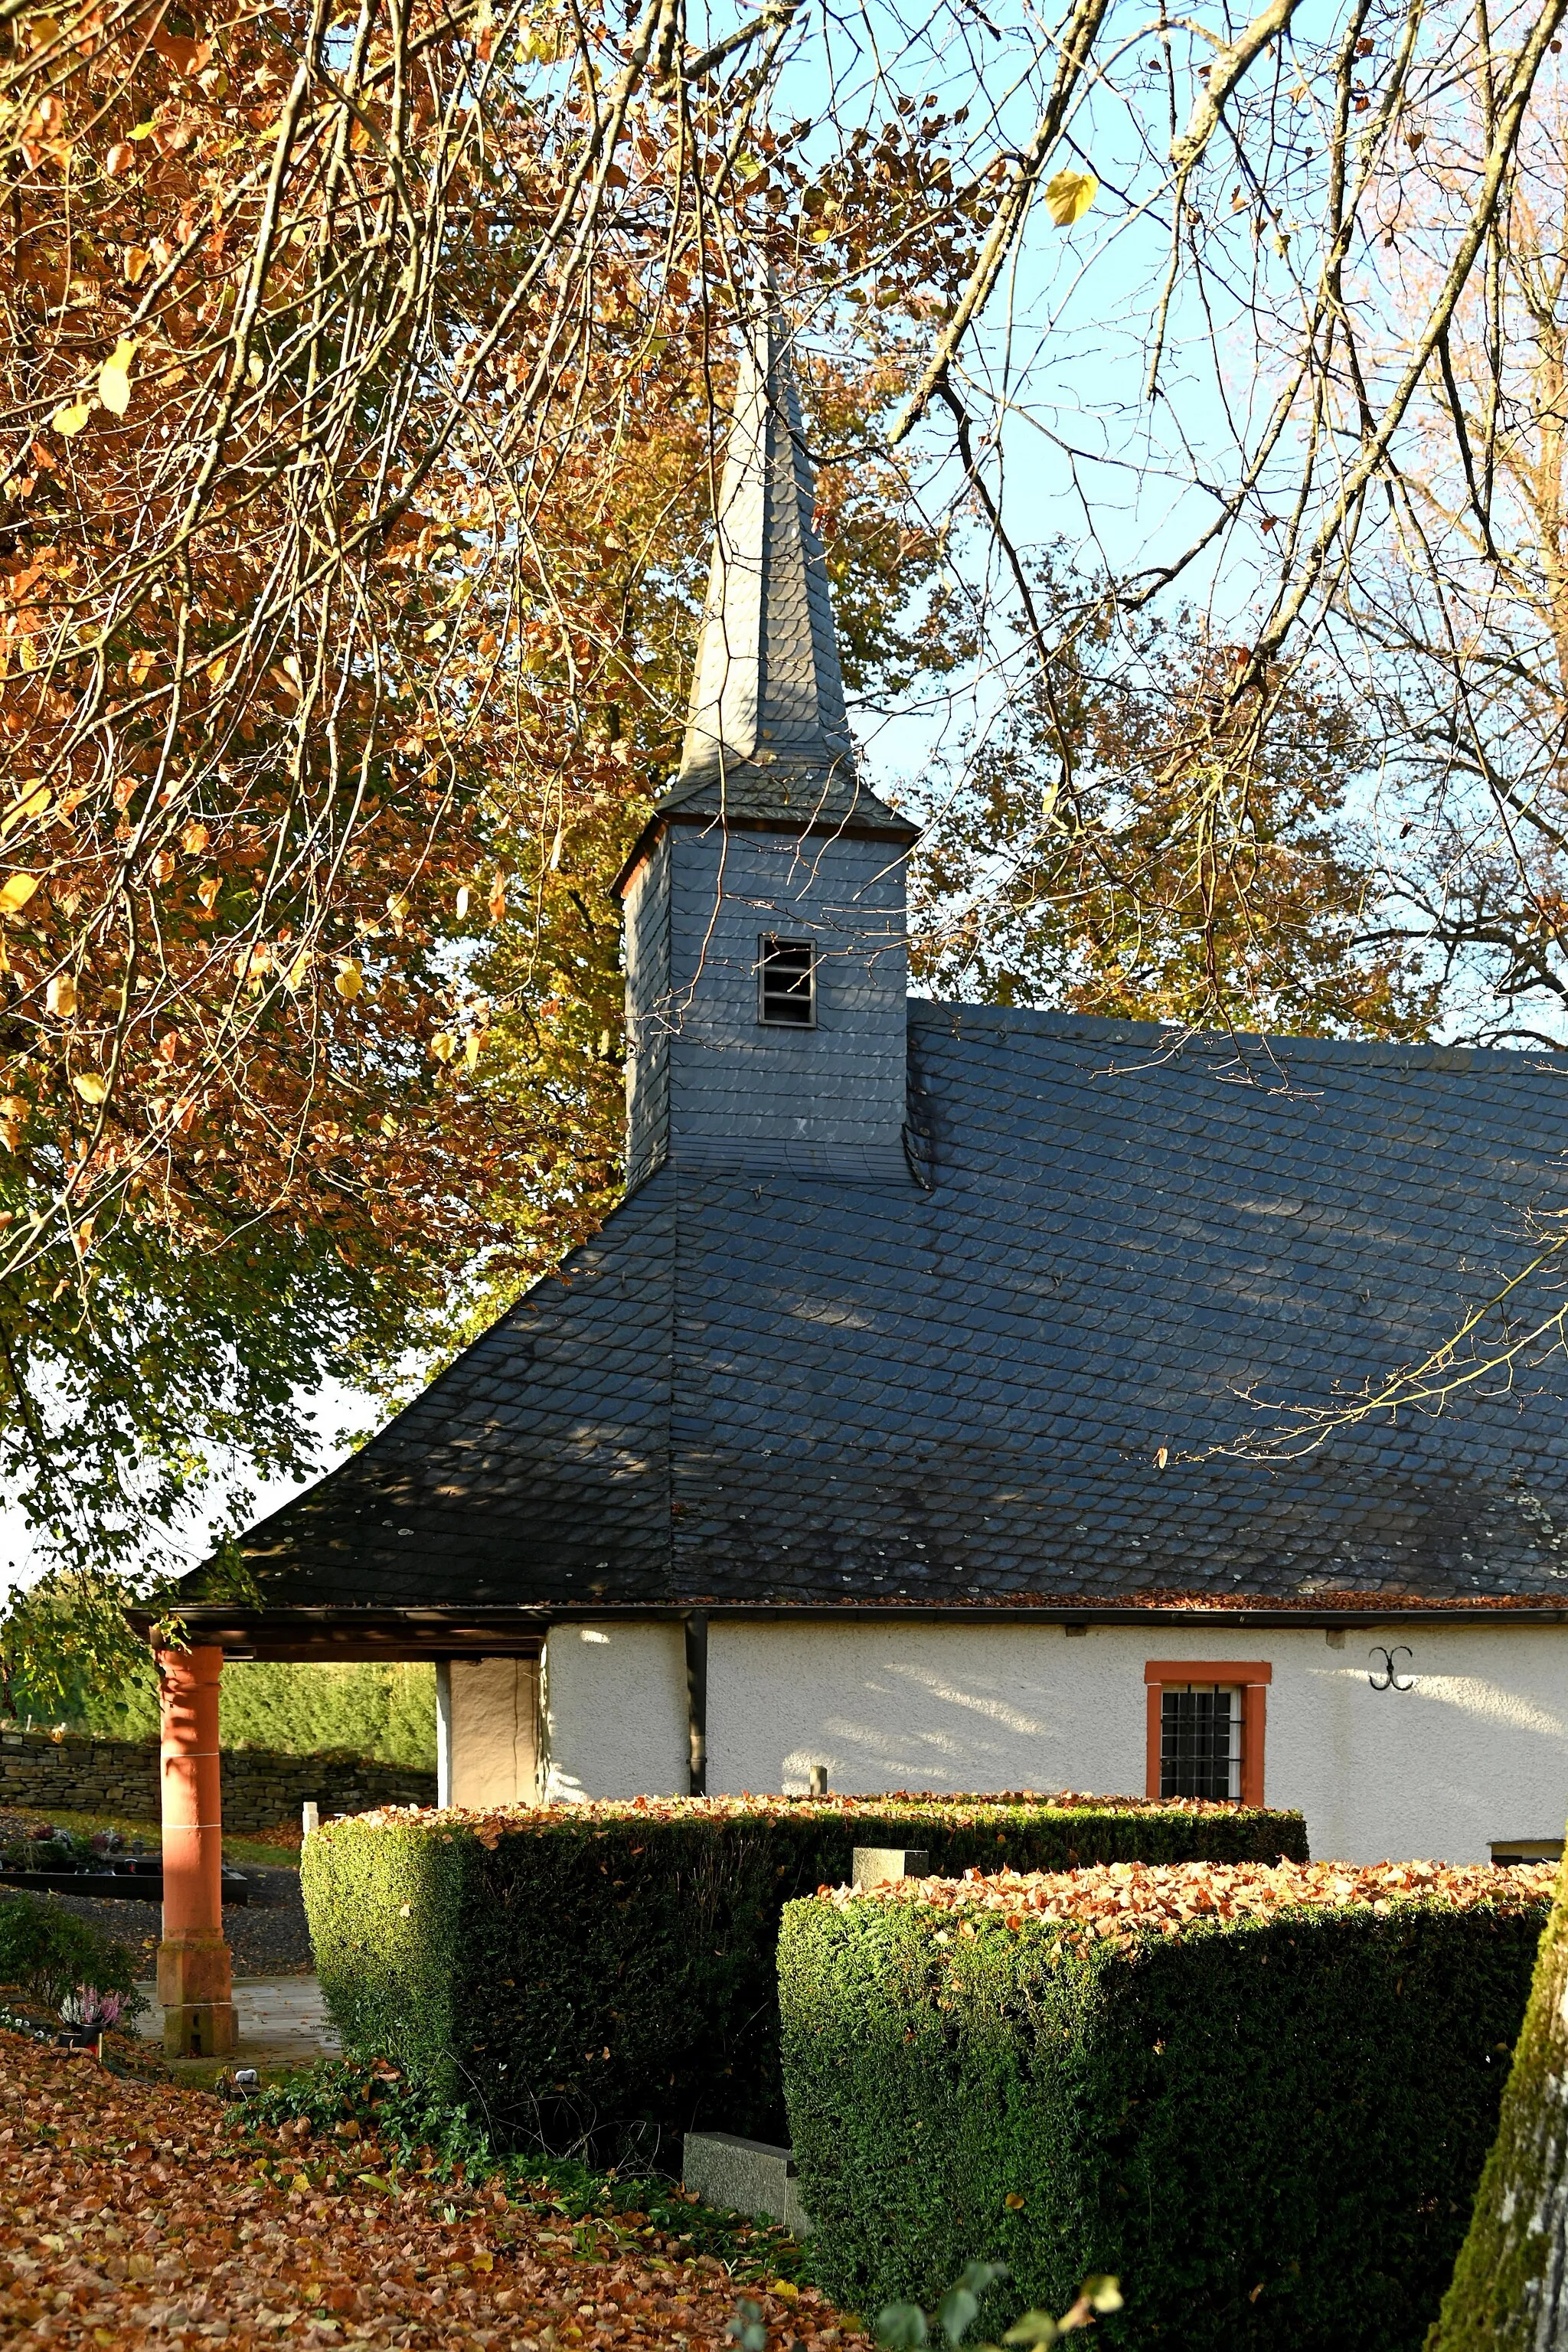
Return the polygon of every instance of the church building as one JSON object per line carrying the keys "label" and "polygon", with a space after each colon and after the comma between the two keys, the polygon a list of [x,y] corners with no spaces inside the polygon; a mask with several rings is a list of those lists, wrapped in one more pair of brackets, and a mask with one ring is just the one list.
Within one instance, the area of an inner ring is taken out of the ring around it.
{"label": "church building", "polygon": [[429,1657],[438,1662],[444,1793],[458,1805],[693,1792],[1057,1790],[1215,1795],[1302,1808],[1314,1853],[1350,1859],[1550,1851],[1568,1811],[1568,1365],[1562,1355],[1463,1387],[1437,1411],[1372,1415],[1268,1457],[1263,1440],[1418,1361],[1532,1255],[1542,1223],[1568,1212],[1568,1065],[1554,1055],[1301,1039],[1185,1039],[1151,1025],[909,997],[905,871],[917,830],[858,774],[786,336],[775,319],[747,331],[684,756],[623,871],[628,1046],[626,1194],[609,1220],[360,1451],[251,1531],[243,1549],[258,1597],[240,1605],[189,1580],[191,1635],[236,1657]]}

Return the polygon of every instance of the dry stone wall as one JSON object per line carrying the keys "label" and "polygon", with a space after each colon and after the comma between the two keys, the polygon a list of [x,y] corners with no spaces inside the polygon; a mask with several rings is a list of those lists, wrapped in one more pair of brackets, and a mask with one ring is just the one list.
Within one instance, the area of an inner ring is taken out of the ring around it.
{"label": "dry stone wall", "polygon": [[[98,1811],[151,1822],[159,1817],[157,1744],[9,1729],[0,1732],[0,1811]],[[300,1757],[252,1749],[226,1750],[221,1758],[223,1813],[226,1828],[237,1832],[298,1823],[304,1801],[315,1800],[323,1817],[395,1804],[435,1804],[436,1775],[380,1763],[342,1750]]]}

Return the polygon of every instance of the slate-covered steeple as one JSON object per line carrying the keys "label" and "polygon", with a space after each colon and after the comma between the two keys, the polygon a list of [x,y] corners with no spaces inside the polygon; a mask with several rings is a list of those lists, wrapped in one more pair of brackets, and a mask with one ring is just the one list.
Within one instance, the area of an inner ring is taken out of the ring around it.
{"label": "slate-covered steeple", "polygon": [[904,860],[917,830],[857,778],[825,560],[813,527],[814,487],[785,329],[771,310],[744,322],[716,521],[716,539],[682,759],[623,876],[627,983],[628,1177],[634,1185],[669,1160],[691,1170],[791,1174],[881,1183],[910,1181],[903,1146],[907,1043]]}
{"label": "slate-covered steeple", "polygon": [[711,566],[681,764],[659,807],[795,820],[856,815],[900,824],[895,814],[857,782],[826,567],[813,523],[815,491],[788,334],[776,310],[769,306],[746,321],[741,331],[736,390],[724,461]]}

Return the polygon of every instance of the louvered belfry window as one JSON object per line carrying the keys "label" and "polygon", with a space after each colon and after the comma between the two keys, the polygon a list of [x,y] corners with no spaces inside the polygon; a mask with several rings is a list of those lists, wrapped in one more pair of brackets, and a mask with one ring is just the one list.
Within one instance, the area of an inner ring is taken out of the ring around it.
{"label": "louvered belfry window", "polygon": [[816,961],[811,942],[769,935],[761,940],[759,949],[759,1020],[766,1024],[807,1027],[816,1025]]}
{"label": "louvered belfry window", "polygon": [[1194,1685],[1163,1687],[1161,1696],[1160,1796],[1237,1801],[1241,1795],[1243,1693],[1241,1687]]}

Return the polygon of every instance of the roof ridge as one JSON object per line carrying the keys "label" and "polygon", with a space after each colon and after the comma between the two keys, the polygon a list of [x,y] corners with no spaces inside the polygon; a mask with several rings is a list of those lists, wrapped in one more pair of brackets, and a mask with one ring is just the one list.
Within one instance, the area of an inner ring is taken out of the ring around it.
{"label": "roof ridge", "polygon": [[930,1027],[951,1025],[956,1015],[966,1028],[990,1027],[1066,1036],[1079,1034],[1098,1042],[1237,1053],[1288,1051],[1292,1057],[1337,1061],[1395,1061],[1411,1067],[1488,1069],[1507,1062],[1542,1072],[1559,1070],[1568,1047],[1535,1049],[1373,1038],[1338,1038],[1290,1033],[1189,1031],[1181,1024],[1082,1013],[1059,1008],[991,1005],[974,1001],[910,997],[910,1021]]}

